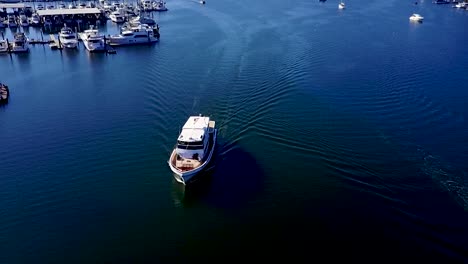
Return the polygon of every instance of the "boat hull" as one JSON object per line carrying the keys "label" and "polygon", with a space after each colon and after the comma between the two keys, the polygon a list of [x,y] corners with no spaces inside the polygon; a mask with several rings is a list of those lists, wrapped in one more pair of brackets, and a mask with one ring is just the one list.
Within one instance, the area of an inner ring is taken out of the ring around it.
{"label": "boat hull", "polygon": [[110,37],[109,40],[108,44],[112,46],[118,46],[135,45],[139,45],[143,44],[154,43],[158,42],[158,39],[153,37],[137,39],[128,39],[118,38],[114,38]]}
{"label": "boat hull", "polygon": [[176,149],[174,149],[172,153],[168,162],[169,166],[171,170],[174,174],[174,177],[177,182],[184,184],[186,184],[192,181],[196,175],[203,171],[207,166],[211,160],[215,149],[217,136],[217,129],[215,129],[212,136],[213,138],[213,142],[207,158],[200,166],[194,169],[186,171],[181,171],[174,166],[171,161],[175,158],[176,153]]}

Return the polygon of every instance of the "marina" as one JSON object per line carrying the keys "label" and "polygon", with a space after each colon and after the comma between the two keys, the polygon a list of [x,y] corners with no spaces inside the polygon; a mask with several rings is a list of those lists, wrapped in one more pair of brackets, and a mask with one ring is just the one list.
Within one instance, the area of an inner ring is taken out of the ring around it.
{"label": "marina", "polygon": [[[137,3],[125,3],[100,1],[98,5],[93,2],[82,2],[78,5],[71,3],[67,5],[62,3],[50,2],[46,5],[41,3],[0,3],[0,28],[10,28],[12,39],[8,39],[4,31],[1,32],[0,53],[29,53],[29,45],[48,45],[52,50],[77,49],[83,33],[92,27],[96,29],[102,25],[105,25],[108,20],[121,27],[118,34],[103,36],[104,45],[102,50],[112,54],[116,52],[111,46],[122,46],[148,44],[158,42],[160,37],[159,26],[150,16],[150,12],[167,11],[164,1],[149,1]],[[27,33],[35,28],[41,33],[31,38]],[[90,51],[89,46],[85,46],[86,50]],[[45,39],[43,35],[47,35],[50,37]],[[101,49],[93,49],[94,52]]]}

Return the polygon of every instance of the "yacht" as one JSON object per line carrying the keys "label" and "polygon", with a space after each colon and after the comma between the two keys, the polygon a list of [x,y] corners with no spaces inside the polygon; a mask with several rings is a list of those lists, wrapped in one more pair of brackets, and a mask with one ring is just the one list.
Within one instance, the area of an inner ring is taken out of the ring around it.
{"label": "yacht", "polygon": [[79,36],[83,42],[84,45],[86,49],[90,52],[100,52],[105,51],[105,45],[104,36],[99,34],[97,29],[94,29],[93,26],[90,26],[90,29],[88,29],[81,33],[79,33]]}
{"label": "yacht", "polygon": [[82,9],[85,8],[86,8],[86,3],[82,2],[80,4],[79,2],[78,8]]}
{"label": "yacht", "polygon": [[37,6],[37,10],[44,10],[44,8],[42,4],[38,4]]}
{"label": "yacht", "polygon": [[151,0],[142,0],[141,2],[141,6],[144,12],[145,11],[153,11],[154,9],[153,4]]}
{"label": "yacht", "polygon": [[28,52],[29,50],[29,43],[24,33],[20,32],[21,33],[15,33],[14,38],[11,49],[12,52],[17,53]]}
{"label": "yacht", "polygon": [[28,27],[29,25],[28,18],[24,15],[20,15],[20,22],[22,27]]}
{"label": "yacht", "polygon": [[464,9],[466,8],[468,4],[464,2],[460,2],[458,3],[454,6],[455,8]]}
{"label": "yacht", "polygon": [[418,22],[422,22],[424,18],[425,17],[423,17],[420,15],[415,13],[415,14],[412,15],[408,18],[412,21]]}
{"label": "yacht", "polygon": [[74,3],[70,3],[68,6],[69,9],[76,9],[77,7]]}
{"label": "yacht", "polygon": [[137,22],[142,24],[146,24],[152,26],[150,25],[154,25],[156,24],[155,20],[152,19],[148,17],[142,17],[138,16],[134,18],[130,21],[133,23]]}
{"label": "yacht", "polygon": [[110,20],[116,23],[123,23],[125,21],[125,17],[124,16],[119,13],[121,12],[116,11],[112,12],[109,16]]}
{"label": "yacht", "polygon": [[176,180],[181,183],[185,184],[191,181],[195,175],[203,170],[210,161],[213,155],[215,147],[217,134],[217,129],[215,129],[215,121],[210,120],[210,117],[203,116],[190,116],[183,127],[177,140],[177,143],[168,161],[169,166],[172,171]]}
{"label": "yacht", "polygon": [[109,45],[115,46],[128,45],[132,45],[157,42],[159,39],[159,29],[151,27],[145,24],[141,24],[137,26],[126,27],[121,33],[117,35],[113,35],[109,37]]}
{"label": "yacht", "polygon": [[66,8],[65,4],[61,3],[59,5],[59,9],[66,9]]}
{"label": "yacht", "polygon": [[60,31],[59,34],[59,39],[63,47],[71,49],[77,48],[78,42],[75,33],[72,31],[73,30],[65,25],[64,26]]}
{"label": "yacht", "polygon": [[51,10],[55,9],[55,6],[53,5],[47,5],[46,8],[47,10]]}
{"label": "yacht", "polygon": [[36,13],[34,13],[31,18],[30,21],[31,26],[36,27],[40,26],[41,23],[39,15]]}
{"label": "yacht", "polygon": [[166,3],[161,0],[160,0],[154,3],[154,10],[157,11],[167,11],[167,9],[165,5],[165,4]]}
{"label": "yacht", "polygon": [[340,2],[338,6],[339,9],[345,9],[345,3],[344,2]]}
{"label": "yacht", "polygon": [[0,40],[0,54],[3,53],[9,52],[8,51],[8,44],[6,40]]}

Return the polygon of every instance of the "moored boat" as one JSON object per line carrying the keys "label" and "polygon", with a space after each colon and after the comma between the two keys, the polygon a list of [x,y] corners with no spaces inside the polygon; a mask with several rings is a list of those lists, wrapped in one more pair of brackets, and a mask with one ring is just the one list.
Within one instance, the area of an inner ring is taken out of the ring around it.
{"label": "moored boat", "polygon": [[20,32],[19,33],[15,33],[14,38],[14,40],[11,47],[11,52],[18,53],[22,53],[29,52],[29,42],[24,33]]}
{"label": "moored boat", "polygon": [[210,117],[199,115],[201,116],[190,116],[184,125],[177,140],[177,143],[168,161],[169,166],[174,175],[176,181],[185,184],[193,180],[196,175],[205,169],[212,158],[216,144],[217,130],[215,127],[215,121],[210,120]]}
{"label": "moored boat", "polygon": [[104,36],[99,34],[98,30],[96,29],[91,25],[90,28],[81,33],[79,33],[79,37],[81,38],[86,49],[90,52],[104,52],[105,50],[105,45]]}
{"label": "moored boat", "polygon": [[0,83],[0,104],[6,103],[8,101],[9,97],[9,90],[7,85]]}
{"label": "moored boat", "polygon": [[72,29],[64,25],[64,27],[60,30],[59,35],[59,39],[63,47],[71,49],[77,48],[78,42],[78,41],[75,34]]}

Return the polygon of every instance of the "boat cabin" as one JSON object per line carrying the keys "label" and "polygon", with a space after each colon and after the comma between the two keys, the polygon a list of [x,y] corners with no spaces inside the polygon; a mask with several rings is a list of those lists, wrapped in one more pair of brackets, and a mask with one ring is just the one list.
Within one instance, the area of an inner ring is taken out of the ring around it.
{"label": "boat cabin", "polygon": [[182,157],[187,159],[191,159],[202,160],[207,152],[209,136],[207,136],[210,119],[209,117],[195,116],[191,116],[184,125],[180,134],[177,141],[177,154]]}

